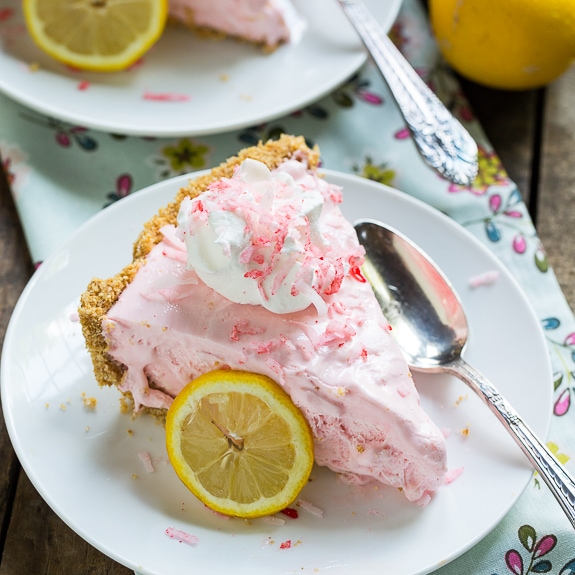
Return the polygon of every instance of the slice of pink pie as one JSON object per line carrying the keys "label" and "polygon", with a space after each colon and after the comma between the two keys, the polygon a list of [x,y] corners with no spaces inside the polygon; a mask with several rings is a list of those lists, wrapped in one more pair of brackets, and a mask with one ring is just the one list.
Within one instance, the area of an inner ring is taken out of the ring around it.
{"label": "slice of pink pie", "polygon": [[361,483],[376,480],[401,489],[408,500],[425,503],[445,479],[446,449],[443,435],[423,410],[408,368],[371,289],[360,272],[364,254],[352,226],[339,211],[343,192],[317,174],[318,152],[307,147],[302,138],[287,136],[247,149],[181,190],[173,201],[148,222],[134,246],[134,261],[111,279],[93,279],[81,299],[80,320],[99,384],[118,386],[136,411],[163,415],[180,389],[199,374],[215,369],[230,368],[266,374],[282,385],[308,420],[314,434],[316,462],[342,475],[347,482]]}
{"label": "slice of pink pie", "polygon": [[280,44],[296,40],[304,26],[303,20],[289,0],[169,0],[169,14],[172,20],[180,22],[190,27],[213,36],[229,36],[264,46],[267,49],[273,49]]}

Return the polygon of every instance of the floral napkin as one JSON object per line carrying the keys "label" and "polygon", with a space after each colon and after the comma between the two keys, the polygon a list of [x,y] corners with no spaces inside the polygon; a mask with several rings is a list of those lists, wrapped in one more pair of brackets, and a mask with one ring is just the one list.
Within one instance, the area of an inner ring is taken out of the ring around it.
{"label": "floral napkin", "polygon": [[[0,95],[0,152],[34,262],[40,263],[69,238],[78,226],[104,207],[148,185],[181,174],[213,166],[244,147],[284,132],[304,135],[308,141],[320,145],[325,166],[388,184],[429,204],[452,217],[493,251],[521,283],[544,328],[554,369],[554,405],[548,447],[573,471],[571,458],[575,439],[575,423],[571,398],[575,390],[575,320],[563,296],[516,185],[509,178],[483,132],[458,85],[441,60],[430,32],[425,11],[416,0],[405,0],[391,36],[416,69],[460,120],[465,124],[479,144],[480,172],[474,184],[465,187],[448,183],[425,165],[418,155],[388,90],[371,62],[330,95],[300,111],[268,123],[224,134],[167,139],[120,136],[83,128],[41,115]],[[493,532],[462,556],[438,570],[437,574],[526,575],[530,573],[575,574],[575,540],[573,529],[542,482],[535,476],[518,502]]]}

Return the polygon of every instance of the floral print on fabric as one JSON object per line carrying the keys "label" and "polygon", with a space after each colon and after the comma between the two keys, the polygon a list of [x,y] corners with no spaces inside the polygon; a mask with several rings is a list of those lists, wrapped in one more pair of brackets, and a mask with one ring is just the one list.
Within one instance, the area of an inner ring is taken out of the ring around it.
{"label": "floral print on fabric", "polygon": [[26,163],[27,157],[25,152],[16,144],[0,141],[0,155],[1,165],[9,185],[16,196],[25,182],[29,169]]}
{"label": "floral print on fabric", "polygon": [[554,415],[560,417],[565,416],[569,411],[571,407],[571,400],[572,396],[575,392],[575,331],[570,332],[565,336],[561,337],[559,329],[563,326],[561,320],[557,317],[547,317],[542,322],[548,343],[557,356],[561,358],[561,364],[564,369],[556,370],[553,375],[554,387],[556,394],[553,410]]}
{"label": "floral print on fabric", "polygon": [[98,142],[92,133],[86,127],[69,125],[65,122],[49,117],[44,117],[39,114],[32,112],[27,112],[20,115],[27,121],[43,127],[54,133],[54,139],[59,146],[66,148],[76,145],[82,150],[88,152],[95,152],[98,148]]}
{"label": "floral print on fabric", "polygon": [[511,549],[505,553],[505,563],[509,571],[514,575],[524,575],[546,573],[557,573],[557,575],[575,575],[575,558],[569,560],[562,566],[555,569],[551,559],[551,553],[558,544],[558,539],[555,535],[551,534],[544,535],[538,538],[535,528],[530,525],[522,525],[518,531],[518,537],[522,548],[521,550]]}
{"label": "floral print on fabric", "polygon": [[151,161],[160,169],[160,179],[165,179],[208,167],[208,155],[211,149],[206,144],[196,141],[190,138],[182,138],[174,144],[165,146],[161,150],[161,156]]}

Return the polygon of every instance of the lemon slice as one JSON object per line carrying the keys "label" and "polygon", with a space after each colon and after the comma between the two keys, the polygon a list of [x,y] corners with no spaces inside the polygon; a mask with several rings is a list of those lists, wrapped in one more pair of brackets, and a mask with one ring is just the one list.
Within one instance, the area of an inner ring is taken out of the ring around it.
{"label": "lemon slice", "polygon": [[177,474],[190,491],[211,509],[227,515],[249,518],[265,516],[280,511],[292,503],[308,480],[314,462],[312,433],[303,415],[280,386],[266,376],[249,372],[229,370],[216,370],[200,376],[185,387],[177,396],[167,414],[166,437],[168,456]]}
{"label": "lemon slice", "polygon": [[42,50],[61,62],[80,69],[98,71],[116,71],[125,69],[136,61],[153,45],[163,32],[167,17],[167,0],[23,0],[23,7],[27,28],[32,38]]}

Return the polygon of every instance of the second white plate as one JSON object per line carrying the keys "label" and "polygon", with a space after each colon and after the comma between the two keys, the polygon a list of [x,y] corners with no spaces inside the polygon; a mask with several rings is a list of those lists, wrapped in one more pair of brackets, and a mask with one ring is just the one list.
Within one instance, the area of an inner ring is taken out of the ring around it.
{"label": "second white plate", "polygon": [[[284,526],[273,526],[260,519],[249,522],[218,517],[204,507],[184,488],[167,462],[163,429],[149,417],[132,418],[119,410],[117,389],[98,389],[76,317],[79,296],[93,276],[109,277],[131,260],[131,246],[144,221],[171,199],[188,178],[182,177],[152,186],[113,205],[85,224],[63,248],[45,261],[31,280],[17,304],[6,335],[1,365],[1,394],[7,429],[24,469],[44,499],[80,536],[117,561],[145,575],[187,575],[193,573],[233,573],[237,575],[303,574],[364,575],[419,575],[435,570],[467,550],[492,530],[517,500],[533,474],[523,454],[488,409],[462,383],[448,376],[414,374],[424,407],[441,428],[451,430],[448,440],[449,467],[464,471],[452,484],[442,487],[426,508],[411,504],[396,490],[379,485],[351,486],[341,483],[333,472],[318,468],[300,496],[325,512],[323,518],[299,508],[299,519],[287,519]],[[344,213],[351,221],[363,217],[382,219],[419,243],[442,267],[459,292],[469,317],[471,339],[466,358],[488,376],[542,438],[546,435],[551,416],[552,384],[548,353],[541,327],[518,285],[496,258],[472,236],[443,214],[399,192],[357,177],[326,171],[329,180],[344,187]],[[470,290],[468,279],[489,270],[499,270],[499,279],[492,285]],[[165,534],[171,527],[199,537],[198,544],[179,543]],[[138,454],[149,452],[156,470],[149,474]],[[98,401],[94,410],[85,408],[84,399],[93,397]]]}
{"label": "second white plate", "polygon": [[[271,54],[265,54],[253,46],[232,40],[212,41],[201,39],[182,27],[169,25],[161,39],[144,58],[142,63],[125,72],[106,74],[73,71],[44,54],[33,42],[26,31],[21,8],[21,0],[5,0],[0,21],[0,91],[40,113],[81,126],[114,133],[148,136],[188,136],[216,133],[251,126],[293,112],[320,98],[342,83],[366,61],[366,52],[335,0],[294,0],[294,4],[307,22],[307,27],[300,41],[292,45],[284,45]],[[364,0],[384,30],[389,30],[397,15],[402,0]]]}

